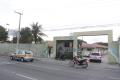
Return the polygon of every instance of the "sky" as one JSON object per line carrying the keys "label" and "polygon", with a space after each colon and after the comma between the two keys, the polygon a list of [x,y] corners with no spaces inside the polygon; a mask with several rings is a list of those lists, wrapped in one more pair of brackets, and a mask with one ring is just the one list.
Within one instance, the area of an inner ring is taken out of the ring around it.
{"label": "sky", "polygon": [[[113,31],[114,37],[113,35],[114,40],[117,40],[119,35],[120,35],[120,30],[119,26],[120,21],[120,0],[0,0],[0,25],[2,25],[6,27],[8,29],[18,29],[18,24],[19,16],[15,11],[23,13],[21,21],[21,28],[26,27],[32,27],[30,26],[33,22],[37,22],[42,25],[43,29],[43,32],[47,34],[48,36],[49,37],[44,37],[45,40],[52,40],[54,36],[67,36],[74,32],[88,31],[97,30],[105,30],[112,29]],[[60,30],[52,31],[50,30],[57,29],[71,28],[78,27],[83,27],[85,26],[91,26],[88,28],[83,28],[85,29],[80,28],[67,30]],[[100,35],[97,39],[97,37],[92,38],[92,40],[88,39],[85,40],[88,40],[89,42],[93,42],[96,38],[96,40],[100,40],[101,39]],[[102,41],[104,41],[106,42],[107,40],[103,35]],[[98,25],[102,25],[103,26],[94,27]],[[109,24],[114,24],[112,25],[107,25]],[[118,23],[119,25],[115,25]],[[10,25],[5,25],[8,24]],[[104,38],[106,39],[103,39]]]}

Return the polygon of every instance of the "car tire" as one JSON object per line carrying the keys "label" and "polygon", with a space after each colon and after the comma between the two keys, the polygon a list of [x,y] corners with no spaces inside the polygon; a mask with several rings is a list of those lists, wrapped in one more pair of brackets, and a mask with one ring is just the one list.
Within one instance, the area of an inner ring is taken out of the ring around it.
{"label": "car tire", "polygon": [[75,65],[74,61],[72,59],[69,63],[70,68],[71,67],[74,67]]}
{"label": "car tire", "polygon": [[10,55],[10,60],[14,60],[15,59],[11,56]]}
{"label": "car tire", "polygon": [[91,58],[89,61],[90,62],[92,62]]}
{"label": "car tire", "polygon": [[24,58],[19,59],[22,61],[20,62],[24,62]]}
{"label": "car tire", "polygon": [[34,60],[35,59],[31,59],[30,62],[33,62]]}
{"label": "car tire", "polygon": [[87,70],[88,65],[87,61],[83,66],[82,64],[82,68],[86,68]]}
{"label": "car tire", "polygon": [[103,62],[101,61],[100,59],[99,63]]}

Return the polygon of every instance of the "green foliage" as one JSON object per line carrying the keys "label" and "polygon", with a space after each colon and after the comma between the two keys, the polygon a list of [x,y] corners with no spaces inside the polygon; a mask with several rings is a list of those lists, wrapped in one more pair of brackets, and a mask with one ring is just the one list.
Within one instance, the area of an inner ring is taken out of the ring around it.
{"label": "green foliage", "polygon": [[[46,35],[42,32],[42,28],[41,25],[38,24],[38,23],[34,23],[31,25],[32,29],[31,29],[28,27],[22,28],[20,32],[20,38],[19,42],[22,43],[32,43],[32,41],[35,41],[35,45],[37,43],[41,43],[43,40],[41,36],[45,36]],[[17,43],[17,37],[14,37],[13,39],[13,43]]]}
{"label": "green foliage", "polygon": [[0,41],[6,42],[4,41],[6,41],[8,37],[8,33],[3,26],[0,25]]}
{"label": "green foliage", "polygon": [[32,43],[32,38],[33,38],[31,29],[27,27],[23,28],[22,28],[20,32],[20,43]]}
{"label": "green foliage", "polygon": [[41,43],[43,39],[42,38],[41,36],[45,36],[45,35],[42,31],[42,26],[38,24],[38,22],[37,22],[35,23],[34,23],[31,25],[32,29],[33,38],[33,42],[34,40],[36,45],[36,43]]}

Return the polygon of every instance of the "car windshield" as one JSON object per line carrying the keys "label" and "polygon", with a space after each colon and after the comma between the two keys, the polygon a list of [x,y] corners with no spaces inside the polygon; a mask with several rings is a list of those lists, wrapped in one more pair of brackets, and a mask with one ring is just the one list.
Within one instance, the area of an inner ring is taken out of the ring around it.
{"label": "car windshield", "polygon": [[90,55],[100,56],[100,54],[98,53],[93,53]]}
{"label": "car windshield", "polygon": [[32,54],[32,52],[30,51],[25,51],[25,54]]}

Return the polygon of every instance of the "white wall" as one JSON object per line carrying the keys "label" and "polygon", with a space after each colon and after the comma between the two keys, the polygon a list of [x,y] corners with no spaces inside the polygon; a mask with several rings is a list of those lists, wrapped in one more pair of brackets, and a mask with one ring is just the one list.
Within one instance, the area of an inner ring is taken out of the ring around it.
{"label": "white wall", "polygon": [[[21,44],[19,45],[19,49],[30,50],[32,51],[35,57],[48,57],[47,48],[47,44],[43,43],[44,44]],[[0,43],[0,55],[9,55],[7,54],[12,53],[16,51],[16,44]]]}

